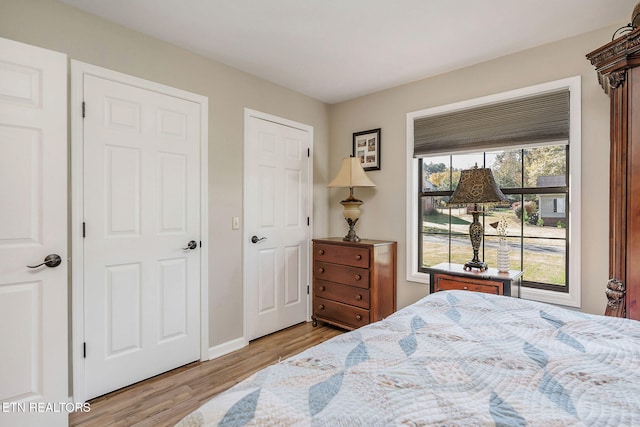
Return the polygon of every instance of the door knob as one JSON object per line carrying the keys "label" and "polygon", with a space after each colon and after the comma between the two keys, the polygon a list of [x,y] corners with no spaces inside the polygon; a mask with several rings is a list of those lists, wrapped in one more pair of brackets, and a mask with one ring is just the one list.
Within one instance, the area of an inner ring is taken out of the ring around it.
{"label": "door knob", "polygon": [[251,237],[251,242],[254,243],[254,244],[260,242],[258,241],[266,240],[266,237],[263,237],[259,238],[255,235]]}
{"label": "door knob", "polygon": [[30,268],[37,268],[43,266],[41,265],[45,265],[48,267],[52,267],[50,268],[56,267],[61,264],[62,261],[60,256],[56,254],[49,254],[44,258],[44,262],[41,263],[37,265],[33,266],[28,265],[27,267]]}
{"label": "door knob", "polygon": [[197,245],[197,242],[193,240],[189,241],[186,247],[182,248],[184,250],[192,250],[196,249]]}

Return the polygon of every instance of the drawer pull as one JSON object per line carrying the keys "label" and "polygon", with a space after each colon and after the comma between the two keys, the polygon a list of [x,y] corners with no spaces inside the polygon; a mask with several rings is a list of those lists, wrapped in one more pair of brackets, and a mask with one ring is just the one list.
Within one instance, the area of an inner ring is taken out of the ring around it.
{"label": "drawer pull", "polygon": [[320,272],[318,273],[324,273],[325,271],[326,270],[322,267],[319,267],[318,271]]}
{"label": "drawer pull", "polygon": [[319,255],[324,255],[325,253],[326,252],[322,249],[319,250]]}
{"label": "drawer pull", "polygon": [[319,288],[320,291],[325,291],[325,286],[323,285],[322,284]]}
{"label": "drawer pull", "polygon": [[358,274],[356,274],[355,277],[356,280],[361,280],[362,276]]}
{"label": "drawer pull", "polygon": [[468,290],[468,287],[466,286],[463,287],[464,290]]}
{"label": "drawer pull", "polygon": [[324,310],[325,306],[322,304],[320,304],[319,307],[320,310]]}
{"label": "drawer pull", "polygon": [[356,320],[360,321],[362,320],[362,316],[359,314],[358,314],[355,316]]}
{"label": "drawer pull", "polygon": [[355,256],[356,260],[360,260],[362,259],[362,255],[358,254]]}
{"label": "drawer pull", "polygon": [[356,300],[361,301],[363,298],[364,297],[360,294],[357,294],[356,296]]}

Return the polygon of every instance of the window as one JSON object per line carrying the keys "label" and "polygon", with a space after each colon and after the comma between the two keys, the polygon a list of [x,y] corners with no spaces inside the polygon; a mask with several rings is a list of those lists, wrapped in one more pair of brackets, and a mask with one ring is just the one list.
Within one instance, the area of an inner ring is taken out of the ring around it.
{"label": "window", "polygon": [[471,215],[466,208],[450,208],[445,205],[457,184],[461,170],[477,166],[491,168],[497,183],[509,200],[509,206],[486,208],[483,216],[484,234],[480,257],[494,267],[496,262],[498,237],[495,229],[488,225],[505,216],[507,220],[512,269],[524,270],[522,297],[526,298],[572,306],[580,305],[579,189],[580,165],[580,81],[577,77],[487,97],[407,114],[408,195],[407,234],[407,262],[408,280],[427,282],[426,268],[441,262],[464,263],[473,258],[468,231]]}
{"label": "window", "polygon": [[563,198],[554,198],[553,203],[554,203],[553,210],[554,213],[558,213],[565,214],[566,212],[565,204],[565,199]]}
{"label": "window", "polygon": [[[419,230],[419,271],[425,272],[426,268],[442,262],[449,262],[463,264],[472,258],[468,229],[472,217],[467,207],[453,208],[445,206],[458,182],[461,170],[475,166],[491,168],[496,182],[509,200],[508,206],[486,207],[481,218],[484,224],[484,236],[480,253],[494,268],[497,255],[498,237],[495,229],[488,226],[504,217],[507,222],[507,242],[510,249],[511,268],[525,271],[525,286],[568,292],[567,279],[567,217],[557,212],[558,192],[568,195],[567,176],[567,160],[568,144],[521,148],[488,152],[419,158],[419,168],[422,172],[422,182],[428,183],[420,192],[418,205],[422,226]],[[546,180],[550,176],[563,179]]]}

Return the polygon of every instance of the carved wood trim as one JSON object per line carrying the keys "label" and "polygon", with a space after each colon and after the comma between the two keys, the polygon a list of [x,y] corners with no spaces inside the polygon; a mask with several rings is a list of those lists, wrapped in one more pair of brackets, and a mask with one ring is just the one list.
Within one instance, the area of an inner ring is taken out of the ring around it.
{"label": "carved wood trim", "polygon": [[604,314],[608,316],[621,317],[626,317],[625,291],[625,287],[621,280],[611,278],[608,282],[605,293],[608,300],[606,309]]}
{"label": "carved wood trim", "polygon": [[608,76],[609,86],[612,89],[616,89],[625,81],[627,72],[624,69],[623,71],[613,72]]}
{"label": "carved wood trim", "polygon": [[610,93],[610,149],[609,204],[609,276],[626,284],[627,254],[627,220],[628,164],[628,127],[627,123],[628,107],[627,85],[624,81],[621,86]]}
{"label": "carved wood trim", "polygon": [[603,88],[605,93],[609,94],[611,89],[617,88],[626,77],[623,75],[613,75],[618,72],[626,73],[626,70],[631,66],[630,62],[635,62],[639,59],[640,53],[640,28],[628,33],[594,51],[586,55],[590,62],[595,66],[598,76],[598,81]]}

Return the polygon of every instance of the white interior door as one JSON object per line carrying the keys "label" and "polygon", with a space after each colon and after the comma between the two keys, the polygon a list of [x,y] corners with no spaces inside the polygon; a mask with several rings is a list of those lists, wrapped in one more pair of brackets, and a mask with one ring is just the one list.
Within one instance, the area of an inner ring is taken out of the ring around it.
{"label": "white interior door", "polygon": [[245,116],[245,235],[244,256],[246,316],[246,337],[250,340],[307,320],[308,314],[309,257],[310,237],[310,150],[312,138],[312,128],[248,110]]}
{"label": "white interior door", "polygon": [[[64,426],[68,424],[68,415],[61,405],[68,400],[67,251],[67,61],[63,54],[0,38],[0,343],[0,400],[3,406],[0,415],[0,426]],[[50,254],[59,256],[61,263],[55,267],[41,266],[37,268],[26,268],[40,263]],[[37,404],[58,402],[57,412],[39,410]]]}
{"label": "white interior door", "polygon": [[200,156],[200,107],[198,103],[144,88],[113,78],[85,74],[83,84],[85,110],[83,143],[84,153],[84,321],[86,399],[92,398],[196,360],[200,357]]}

